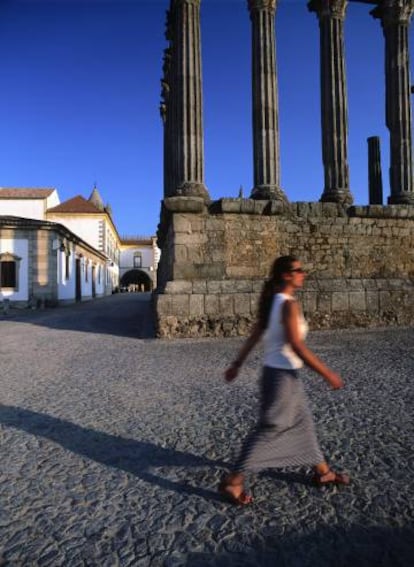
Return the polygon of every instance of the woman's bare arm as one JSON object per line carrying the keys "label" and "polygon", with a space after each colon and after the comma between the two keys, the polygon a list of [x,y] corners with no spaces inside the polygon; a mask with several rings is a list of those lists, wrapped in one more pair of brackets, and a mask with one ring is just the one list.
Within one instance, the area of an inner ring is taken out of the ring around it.
{"label": "woman's bare arm", "polygon": [[286,335],[287,341],[293,350],[303,361],[306,365],[315,371],[328,381],[332,388],[337,389],[343,387],[343,382],[339,375],[334,372],[325,365],[306,345],[300,336],[299,329],[299,307],[296,301],[285,301],[283,305],[282,314],[282,320]]}
{"label": "woman's bare arm", "polygon": [[259,322],[256,322],[249,336],[243,345],[236,359],[229,368],[225,371],[225,381],[232,381],[237,377],[239,369],[251,351],[258,342],[263,334],[264,330],[260,325]]}

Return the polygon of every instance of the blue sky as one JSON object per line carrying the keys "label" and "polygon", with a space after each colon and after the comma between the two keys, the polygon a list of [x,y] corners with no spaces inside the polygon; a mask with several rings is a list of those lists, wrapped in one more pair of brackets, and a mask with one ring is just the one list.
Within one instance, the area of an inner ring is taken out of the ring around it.
{"label": "blue sky", "polygon": [[[0,186],[27,187],[56,187],[62,201],[79,194],[88,197],[95,182],[105,202],[110,202],[119,234],[155,234],[163,191],[162,123],[159,116],[160,86],[163,50],[167,45],[164,35],[166,0],[0,0],[0,128]],[[201,7],[204,94],[205,180],[212,199],[237,196],[241,184],[247,197],[253,184],[252,159],[250,45],[250,23],[245,0],[202,0]],[[282,186],[290,201],[319,200],[323,187],[319,94],[319,29],[316,16],[308,11],[306,0],[279,0],[276,22],[279,89]],[[368,202],[367,160],[367,136],[381,136],[384,196],[388,197],[388,132],[385,126],[384,42],[380,22],[369,15],[370,5],[349,3],[345,25],[346,61],[348,87],[350,183],[356,205]],[[411,68],[414,39],[410,30]]]}

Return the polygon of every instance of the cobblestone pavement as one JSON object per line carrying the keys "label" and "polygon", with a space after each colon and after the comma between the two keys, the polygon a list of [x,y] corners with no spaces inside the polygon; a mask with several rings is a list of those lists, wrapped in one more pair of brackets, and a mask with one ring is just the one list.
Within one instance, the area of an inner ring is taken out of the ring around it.
{"label": "cobblestone pavement", "polygon": [[[306,370],[302,373],[317,423],[321,444],[334,468],[348,471],[354,480],[350,487],[317,489],[307,482],[306,470],[296,468],[250,476],[249,485],[255,499],[254,505],[240,509],[223,502],[215,491],[220,478],[236,455],[242,439],[253,425],[257,407],[257,379],[260,363],[260,349],[251,355],[238,381],[231,385],[223,383],[222,373],[241,343],[241,339],[160,340],[135,338],[137,295],[127,294],[88,304],[0,321],[0,424],[1,446],[0,477],[0,566],[154,566],[388,567],[411,566],[414,549],[414,490],[413,423],[414,329],[391,329],[313,332],[308,344],[345,377],[346,389],[332,392],[319,377]],[[135,315],[123,327],[119,313]]]}

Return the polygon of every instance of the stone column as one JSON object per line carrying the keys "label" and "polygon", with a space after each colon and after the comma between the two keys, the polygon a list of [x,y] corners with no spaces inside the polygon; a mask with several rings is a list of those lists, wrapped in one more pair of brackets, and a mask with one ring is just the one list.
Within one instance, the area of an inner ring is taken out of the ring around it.
{"label": "stone column", "polygon": [[368,145],[368,169],[369,191],[369,204],[376,205],[374,204],[383,205],[383,197],[382,174],[381,167],[380,144],[380,138],[376,136],[372,136],[367,139]]}
{"label": "stone column", "polygon": [[166,130],[168,138],[167,160],[169,180],[167,184],[171,196],[190,196],[201,197],[209,201],[208,192],[204,184],[204,149],[202,107],[202,83],[201,60],[200,21],[200,0],[171,0],[168,21],[168,37],[170,38],[168,94],[168,103],[166,121]]}
{"label": "stone column", "polygon": [[321,94],[322,148],[324,171],[324,189],[320,201],[351,204],[353,200],[349,187],[349,171],[347,151],[348,135],[347,112],[347,95],[344,50],[344,23],[347,0],[311,0],[308,4],[309,11],[316,13],[319,20],[320,32],[320,58]]}
{"label": "stone column", "polygon": [[385,68],[386,90],[386,123],[390,133],[390,184],[391,194],[387,201],[391,204],[414,204],[411,116],[409,52],[408,32],[410,20],[414,9],[414,0],[380,0],[378,6],[371,12],[374,17],[380,18],[385,38]]}
{"label": "stone column", "polygon": [[273,199],[287,202],[286,197],[280,187],[280,160],[279,137],[278,98],[276,62],[275,31],[275,15],[277,0],[248,0],[248,5],[252,26],[252,57],[253,133],[254,171],[254,187],[250,197],[257,199]]}

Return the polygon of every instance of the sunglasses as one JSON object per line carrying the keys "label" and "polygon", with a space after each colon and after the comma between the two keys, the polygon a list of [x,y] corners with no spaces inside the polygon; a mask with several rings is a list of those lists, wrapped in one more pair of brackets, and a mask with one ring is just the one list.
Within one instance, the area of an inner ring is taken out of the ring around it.
{"label": "sunglasses", "polygon": [[305,272],[306,271],[302,268],[300,267],[298,268],[290,269],[289,272],[292,273],[297,273],[304,274]]}

